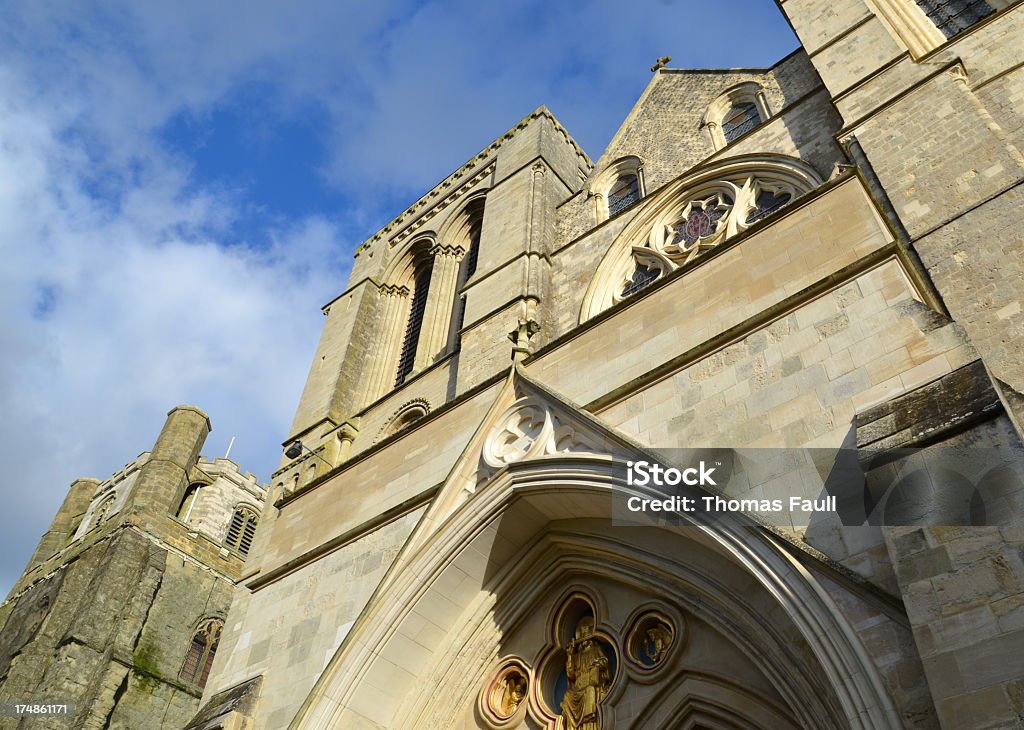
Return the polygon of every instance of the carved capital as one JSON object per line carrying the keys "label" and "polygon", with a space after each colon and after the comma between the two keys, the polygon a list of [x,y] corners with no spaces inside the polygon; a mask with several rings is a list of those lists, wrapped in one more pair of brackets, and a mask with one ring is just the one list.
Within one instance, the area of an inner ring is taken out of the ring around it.
{"label": "carved capital", "polygon": [[952,79],[964,83],[966,86],[969,82],[968,74],[964,66],[960,63],[956,63],[947,70],[947,72]]}
{"label": "carved capital", "polygon": [[466,252],[465,248],[459,245],[445,244],[438,242],[433,245],[430,249],[430,254],[435,257],[443,256],[453,258],[460,261],[464,256]]}
{"label": "carved capital", "polygon": [[381,285],[379,290],[381,295],[384,296],[405,297],[409,295],[410,290],[407,286],[401,285]]}

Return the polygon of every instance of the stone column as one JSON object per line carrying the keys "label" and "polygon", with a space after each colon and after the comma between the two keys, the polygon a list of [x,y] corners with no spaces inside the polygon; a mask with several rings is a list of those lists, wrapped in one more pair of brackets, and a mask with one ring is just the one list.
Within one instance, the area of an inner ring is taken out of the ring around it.
{"label": "stone column", "polygon": [[79,525],[90,504],[100,480],[90,478],[80,478],[73,482],[59,510],[55,516],[49,529],[41,539],[32,557],[26,570],[30,570],[44,561],[62,548]]}
{"label": "stone column", "polygon": [[715,151],[722,149],[725,145],[724,137],[719,130],[718,124],[710,121],[705,124],[705,129],[706,129],[713,148]]}
{"label": "stone column", "polygon": [[368,405],[393,387],[397,369],[397,351],[400,346],[407,312],[408,287],[402,286],[384,285],[379,288],[380,306],[380,324],[378,341],[379,345],[373,353],[367,384],[362,405]]}
{"label": "stone column", "polygon": [[442,244],[435,244],[431,251],[433,263],[423,321],[417,346],[414,368],[414,372],[419,371],[433,363],[436,357],[446,349],[449,340],[451,317],[458,281],[460,265],[466,250],[462,247]]}
{"label": "stone column", "polygon": [[339,428],[337,433],[338,449],[337,457],[335,461],[336,465],[345,461],[351,456],[353,443],[359,431],[359,419],[345,421]]}

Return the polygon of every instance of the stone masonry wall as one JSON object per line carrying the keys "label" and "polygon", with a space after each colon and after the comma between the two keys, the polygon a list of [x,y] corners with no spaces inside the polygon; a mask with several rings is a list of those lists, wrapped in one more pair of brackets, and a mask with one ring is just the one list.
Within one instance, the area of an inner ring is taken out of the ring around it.
{"label": "stone masonry wall", "polygon": [[[53,727],[112,728],[174,727],[183,725],[198,707],[199,690],[181,684],[176,678],[191,638],[183,614],[210,610],[223,615],[231,598],[231,582],[165,552],[132,528],[117,531],[53,575],[12,600],[13,608],[0,635],[0,671],[6,662],[8,668],[0,677],[0,701],[34,700],[55,702],[68,701],[76,703],[77,714],[70,722],[54,721]],[[35,721],[0,718],[0,728],[45,727]]]}
{"label": "stone masonry wall", "polygon": [[416,510],[359,538],[313,563],[253,592],[242,588],[231,614],[213,672],[215,679],[206,690],[207,699],[218,692],[253,676],[263,674],[265,690],[260,697],[258,713],[266,727],[286,727],[353,624],[421,515],[423,510]]}

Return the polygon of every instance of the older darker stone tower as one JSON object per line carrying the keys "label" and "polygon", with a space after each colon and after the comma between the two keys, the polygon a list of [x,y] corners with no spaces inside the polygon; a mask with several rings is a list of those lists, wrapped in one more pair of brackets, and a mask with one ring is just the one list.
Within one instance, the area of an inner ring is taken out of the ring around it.
{"label": "older darker stone tower", "polygon": [[180,727],[194,714],[215,653],[235,583],[241,575],[265,493],[252,474],[243,474],[229,459],[204,460],[198,455],[211,429],[207,414],[191,405],[173,408],[151,452],[144,453],[106,480],[78,479],[70,487],[67,497],[0,612],[0,702],[74,703],[70,716],[28,719],[0,718],[0,727],[146,728]]}

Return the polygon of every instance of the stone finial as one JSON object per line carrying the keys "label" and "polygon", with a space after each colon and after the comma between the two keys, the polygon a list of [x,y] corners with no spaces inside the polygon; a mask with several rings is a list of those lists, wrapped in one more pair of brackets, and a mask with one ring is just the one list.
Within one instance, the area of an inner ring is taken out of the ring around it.
{"label": "stone finial", "polygon": [[663,56],[658,58],[656,64],[650,68],[651,72],[656,72],[665,67],[672,60],[672,56]]}
{"label": "stone finial", "polygon": [[540,330],[540,324],[531,319],[519,319],[517,328],[508,333],[508,339],[513,343],[512,354],[512,361],[519,362],[530,354],[529,346],[533,336]]}

